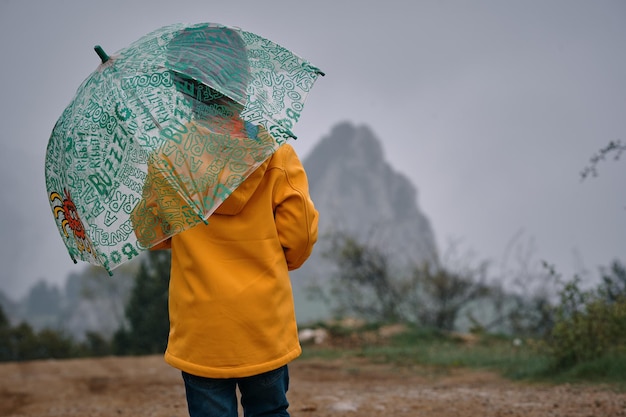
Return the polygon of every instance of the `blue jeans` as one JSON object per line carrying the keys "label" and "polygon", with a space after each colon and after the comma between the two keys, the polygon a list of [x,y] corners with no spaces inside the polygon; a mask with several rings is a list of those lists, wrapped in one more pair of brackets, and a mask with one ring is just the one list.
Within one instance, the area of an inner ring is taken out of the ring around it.
{"label": "blue jeans", "polygon": [[289,383],[288,367],[286,365],[278,369],[254,376],[239,378],[218,379],[201,377],[182,372],[185,385],[187,401],[190,417],[238,417],[236,389],[238,385],[241,395],[241,402],[244,413],[244,417],[271,416],[289,417],[287,410],[289,404],[286,397]]}

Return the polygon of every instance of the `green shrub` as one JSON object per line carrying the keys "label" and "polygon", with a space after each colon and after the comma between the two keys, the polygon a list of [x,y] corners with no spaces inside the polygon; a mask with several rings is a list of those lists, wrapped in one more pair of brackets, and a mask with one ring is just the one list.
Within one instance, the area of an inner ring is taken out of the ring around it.
{"label": "green shrub", "polygon": [[556,309],[556,321],[547,342],[556,369],[566,369],[582,363],[594,361],[613,353],[622,351],[626,345],[626,296],[612,294],[609,299],[601,286],[598,290],[582,291],[579,286],[579,278],[575,279],[566,284],[560,294],[560,303]]}
{"label": "green shrub", "polygon": [[13,327],[7,326],[0,328],[0,361],[19,361],[54,358],[59,359],[73,357],[78,354],[77,346],[70,337],[60,332],[49,329],[44,329],[36,333],[28,323],[22,323]]}
{"label": "green shrub", "polygon": [[53,358],[58,359],[89,356],[103,356],[110,353],[110,343],[98,334],[90,332],[86,334],[87,340],[82,343],[76,342],[73,338],[61,331],[45,328],[36,332],[29,323],[24,322],[17,325],[11,326],[2,308],[0,306],[0,361],[21,361]]}

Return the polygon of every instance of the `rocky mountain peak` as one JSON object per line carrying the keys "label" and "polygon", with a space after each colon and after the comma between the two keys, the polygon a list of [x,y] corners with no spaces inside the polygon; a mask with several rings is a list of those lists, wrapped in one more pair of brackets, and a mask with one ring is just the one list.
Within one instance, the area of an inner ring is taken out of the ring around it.
{"label": "rocky mountain peak", "polygon": [[323,138],[307,158],[306,162],[308,176],[313,178],[312,183],[318,177],[328,170],[334,160],[339,159],[344,160],[348,166],[342,167],[346,169],[366,169],[381,168],[384,161],[383,151],[380,143],[368,126],[356,126],[348,122],[344,122],[335,126],[331,131],[329,135]]}
{"label": "rocky mountain peak", "polygon": [[[328,135],[323,138],[303,161],[308,176],[311,195],[320,215],[320,238],[311,258],[301,270],[294,272],[294,292],[297,298],[300,310],[310,309],[298,294],[311,278],[324,281],[333,267],[323,256],[328,247],[328,236],[336,232],[346,233],[362,242],[375,247],[388,256],[390,263],[400,271],[406,266],[436,261],[438,256],[434,235],[429,221],[419,208],[416,188],[406,176],[394,170],[385,159],[382,143],[369,127],[344,122],[333,127]],[[308,317],[308,313],[299,312],[299,317]]]}
{"label": "rocky mountain peak", "polygon": [[341,226],[342,232],[349,232],[358,236],[374,236],[379,244],[384,244],[397,253],[396,246],[403,246],[411,252],[410,258],[417,262],[432,260],[436,253],[433,233],[428,220],[418,207],[417,190],[407,177],[395,171],[385,159],[381,142],[367,126],[355,126],[347,121],[334,127],[328,136],[324,137],[303,162],[308,175],[311,194],[321,216],[320,230],[331,228],[335,230]]}

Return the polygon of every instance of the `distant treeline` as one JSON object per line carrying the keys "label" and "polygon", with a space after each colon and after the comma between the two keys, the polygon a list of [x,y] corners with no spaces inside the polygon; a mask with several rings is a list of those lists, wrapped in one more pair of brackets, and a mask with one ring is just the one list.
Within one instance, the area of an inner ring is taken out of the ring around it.
{"label": "distant treeline", "polygon": [[[63,330],[54,330],[47,327],[37,331],[25,321],[13,326],[0,306],[0,361],[18,361],[53,358],[60,359],[76,357],[93,357],[111,355],[138,355],[164,352],[169,328],[167,301],[170,265],[170,256],[166,250],[156,252],[149,252],[138,270],[130,296],[125,308],[125,316],[121,326],[110,337],[106,337],[97,332],[89,331],[79,340]],[[108,277],[95,277],[102,279],[112,279]]]}
{"label": "distant treeline", "polygon": [[[331,237],[330,249],[324,254],[336,267],[326,286],[311,289],[311,296],[324,300],[336,318],[349,317],[362,319],[372,323],[406,323],[423,328],[452,333],[461,316],[471,323],[470,331],[482,334],[498,334],[517,339],[533,339],[552,358],[555,366],[562,369],[610,355],[626,355],[626,268],[619,260],[604,268],[600,268],[600,280],[596,287],[583,290],[579,276],[565,281],[552,266],[544,264],[540,272],[523,265],[516,271],[507,271],[518,291],[503,290],[504,277],[490,277],[488,263],[455,262],[447,257],[438,264],[413,265],[402,274],[394,273],[381,249],[363,243],[349,235],[337,234]],[[113,355],[136,355],[164,353],[169,327],[167,303],[170,265],[170,253],[156,250],[143,259],[133,282],[133,287],[125,307],[123,324],[109,338],[89,331],[80,342],[61,331],[46,329],[36,331],[27,323],[12,325],[0,308],[0,360],[7,361]],[[546,285],[530,288],[537,280],[543,284],[554,282],[554,292],[548,291]]]}

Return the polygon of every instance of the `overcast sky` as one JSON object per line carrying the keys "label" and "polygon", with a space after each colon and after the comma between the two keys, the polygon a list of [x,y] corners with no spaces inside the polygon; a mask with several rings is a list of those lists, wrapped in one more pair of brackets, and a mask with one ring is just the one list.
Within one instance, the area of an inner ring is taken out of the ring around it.
{"label": "overcast sky", "polygon": [[431,222],[441,250],[446,249],[449,240],[459,240],[483,259],[501,260],[511,239],[533,243],[537,258],[548,260],[565,272],[586,268],[592,271],[616,258],[626,261],[626,160],[600,164],[598,178],[581,182],[579,174],[596,151],[614,139],[626,142],[626,2],[622,0],[548,0],[312,1],[185,1],[0,0],[0,102],[1,260],[0,288],[13,297],[21,296],[38,278],[63,283],[66,274],[81,267],[73,265],[58,233],[45,195],[44,156],[51,129],[83,80],[99,65],[93,46],[99,44],[111,54],[148,32],[169,23],[207,21],[237,26],[269,38],[298,53],[326,72],[308,98],[294,144],[302,158],[336,123],[346,120],[369,126],[382,142],[388,162],[412,180],[418,190],[418,204]]}

